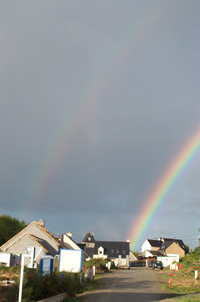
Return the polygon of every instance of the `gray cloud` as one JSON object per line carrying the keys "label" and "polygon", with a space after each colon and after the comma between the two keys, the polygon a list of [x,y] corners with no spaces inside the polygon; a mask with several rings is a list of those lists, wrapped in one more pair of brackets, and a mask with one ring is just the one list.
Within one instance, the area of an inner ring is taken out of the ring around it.
{"label": "gray cloud", "polygon": [[[149,1],[148,5],[139,1],[83,1],[51,1],[33,1],[5,2],[0,4],[0,34],[1,44],[0,67],[0,89],[1,93],[0,128],[1,146],[0,167],[0,190],[1,212],[15,216],[28,222],[41,218],[45,219],[49,228],[53,232],[56,219],[56,232],[64,232],[70,229],[80,241],[86,231],[93,231],[101,239],[123,240],[128,234],[150,194],[174,158],[180,151],[198,126],[200,109],[199,96],[199,16],[200,4],[195,1]],[[197,155],[193,162],[173,188],[145,235],[153,238],[161,232],[166,236],[175,236],[168,222],[175,218],[178,235],[196,233],[199,228],[195,209],[198,205],[199,159]],[[180,211],[178,216],[171,210],[173,204],[175,211]]]}

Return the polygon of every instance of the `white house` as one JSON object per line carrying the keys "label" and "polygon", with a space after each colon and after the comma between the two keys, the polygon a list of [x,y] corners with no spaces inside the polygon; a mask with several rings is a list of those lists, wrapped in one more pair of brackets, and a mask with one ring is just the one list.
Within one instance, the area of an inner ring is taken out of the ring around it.
{"label": "white house", "polygon": [[163,241],[158,240],[146,239],[142,246],[142,253],[146,251],[157,251],[161,248],[162,242]]}

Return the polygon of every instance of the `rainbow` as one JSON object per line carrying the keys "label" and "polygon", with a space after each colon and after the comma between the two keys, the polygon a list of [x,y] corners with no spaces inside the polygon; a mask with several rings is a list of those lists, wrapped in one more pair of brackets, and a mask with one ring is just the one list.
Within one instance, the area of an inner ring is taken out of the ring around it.
{"label": "rainbow", "polygon": [[139,242],[145,235],[147,229],[152,222],[158,210],[166,199],[167,196],[175,184],[186,168],[193,159],[200,149],[200,128],[198,128],[189,140],[181,150],[178,154],[178,156],[174,159],[169,167],[165,172],[162,177],[153,190],[149,197],[145,202],[143,207],[138,217],[133,226],[129,235],[129,238],[131,238],[131,248],[133,251],[137,247]]}
{"label": "rainbow", "polygon": [[[136,24],[131,28],[115,48],[107,57],[104,62],[104,63],[94,76],[92,81],[86,89],[85,87],[85,92],[80,92],[79,99],[75,100],[76,105],[71,115],[71,119],[63,123],[58,130],[47,150],[45,156],[41,156],[41,161],[37,168],[31,180],[27,185],[25,195],[22,199],[24,202],[24,212],[32,212],[43,199],[48,190],[52,177],[60,167],[62,163],[73,150],[73,143],[75,138],[78,134],[83,124],[88,123],[88,120],[94,120],[97,110],[99,96],[105,91],[120,72],[120,71],[128,61],[133,52],[145,37],[148,35],[149,29],[161,19],[168,9],[168,3],[159,2],[159,4],[153,5],[143,13]],[[95,138],[93,134],[88,140],[91,144],[95,142]],[[90,125],[91,130],[93,125]]]}

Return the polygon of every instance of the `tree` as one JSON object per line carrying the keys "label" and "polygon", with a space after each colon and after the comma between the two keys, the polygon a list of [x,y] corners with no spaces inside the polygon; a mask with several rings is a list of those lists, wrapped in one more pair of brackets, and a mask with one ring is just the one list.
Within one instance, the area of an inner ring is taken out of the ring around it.
{"label": "tree", "polygon": [[188,252],[189,254],[190,249],[188,245],[185,245],[186,249]]}
{"label": "tree", "polygon": [[[200,236],[198,236],[199,244],[199,248],[200,246]],[[200,228],[198,230],[200,233]]]}
{"label": "tree", "polygon": [[139,252],[135,251],[132,251],[132,252],[136,258],[138,258]]}
{"label": "tree", "polygon": [[11,216],[7,215],[3,215],[1,216],[0,217],[0,246],[6,242],[15,235],[19,232],[25,227],[26,227],[26,223],[24,221],[20,221],[16,218],[12,218]]}

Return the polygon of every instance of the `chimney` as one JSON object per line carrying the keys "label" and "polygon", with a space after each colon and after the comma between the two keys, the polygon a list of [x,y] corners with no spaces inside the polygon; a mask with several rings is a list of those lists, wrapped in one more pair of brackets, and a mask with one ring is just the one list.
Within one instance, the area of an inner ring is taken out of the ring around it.
{"label": "chimney", "polygon": [[40,219],[37,223],[44,227],[45,227],[45,221],[42,219]]}

